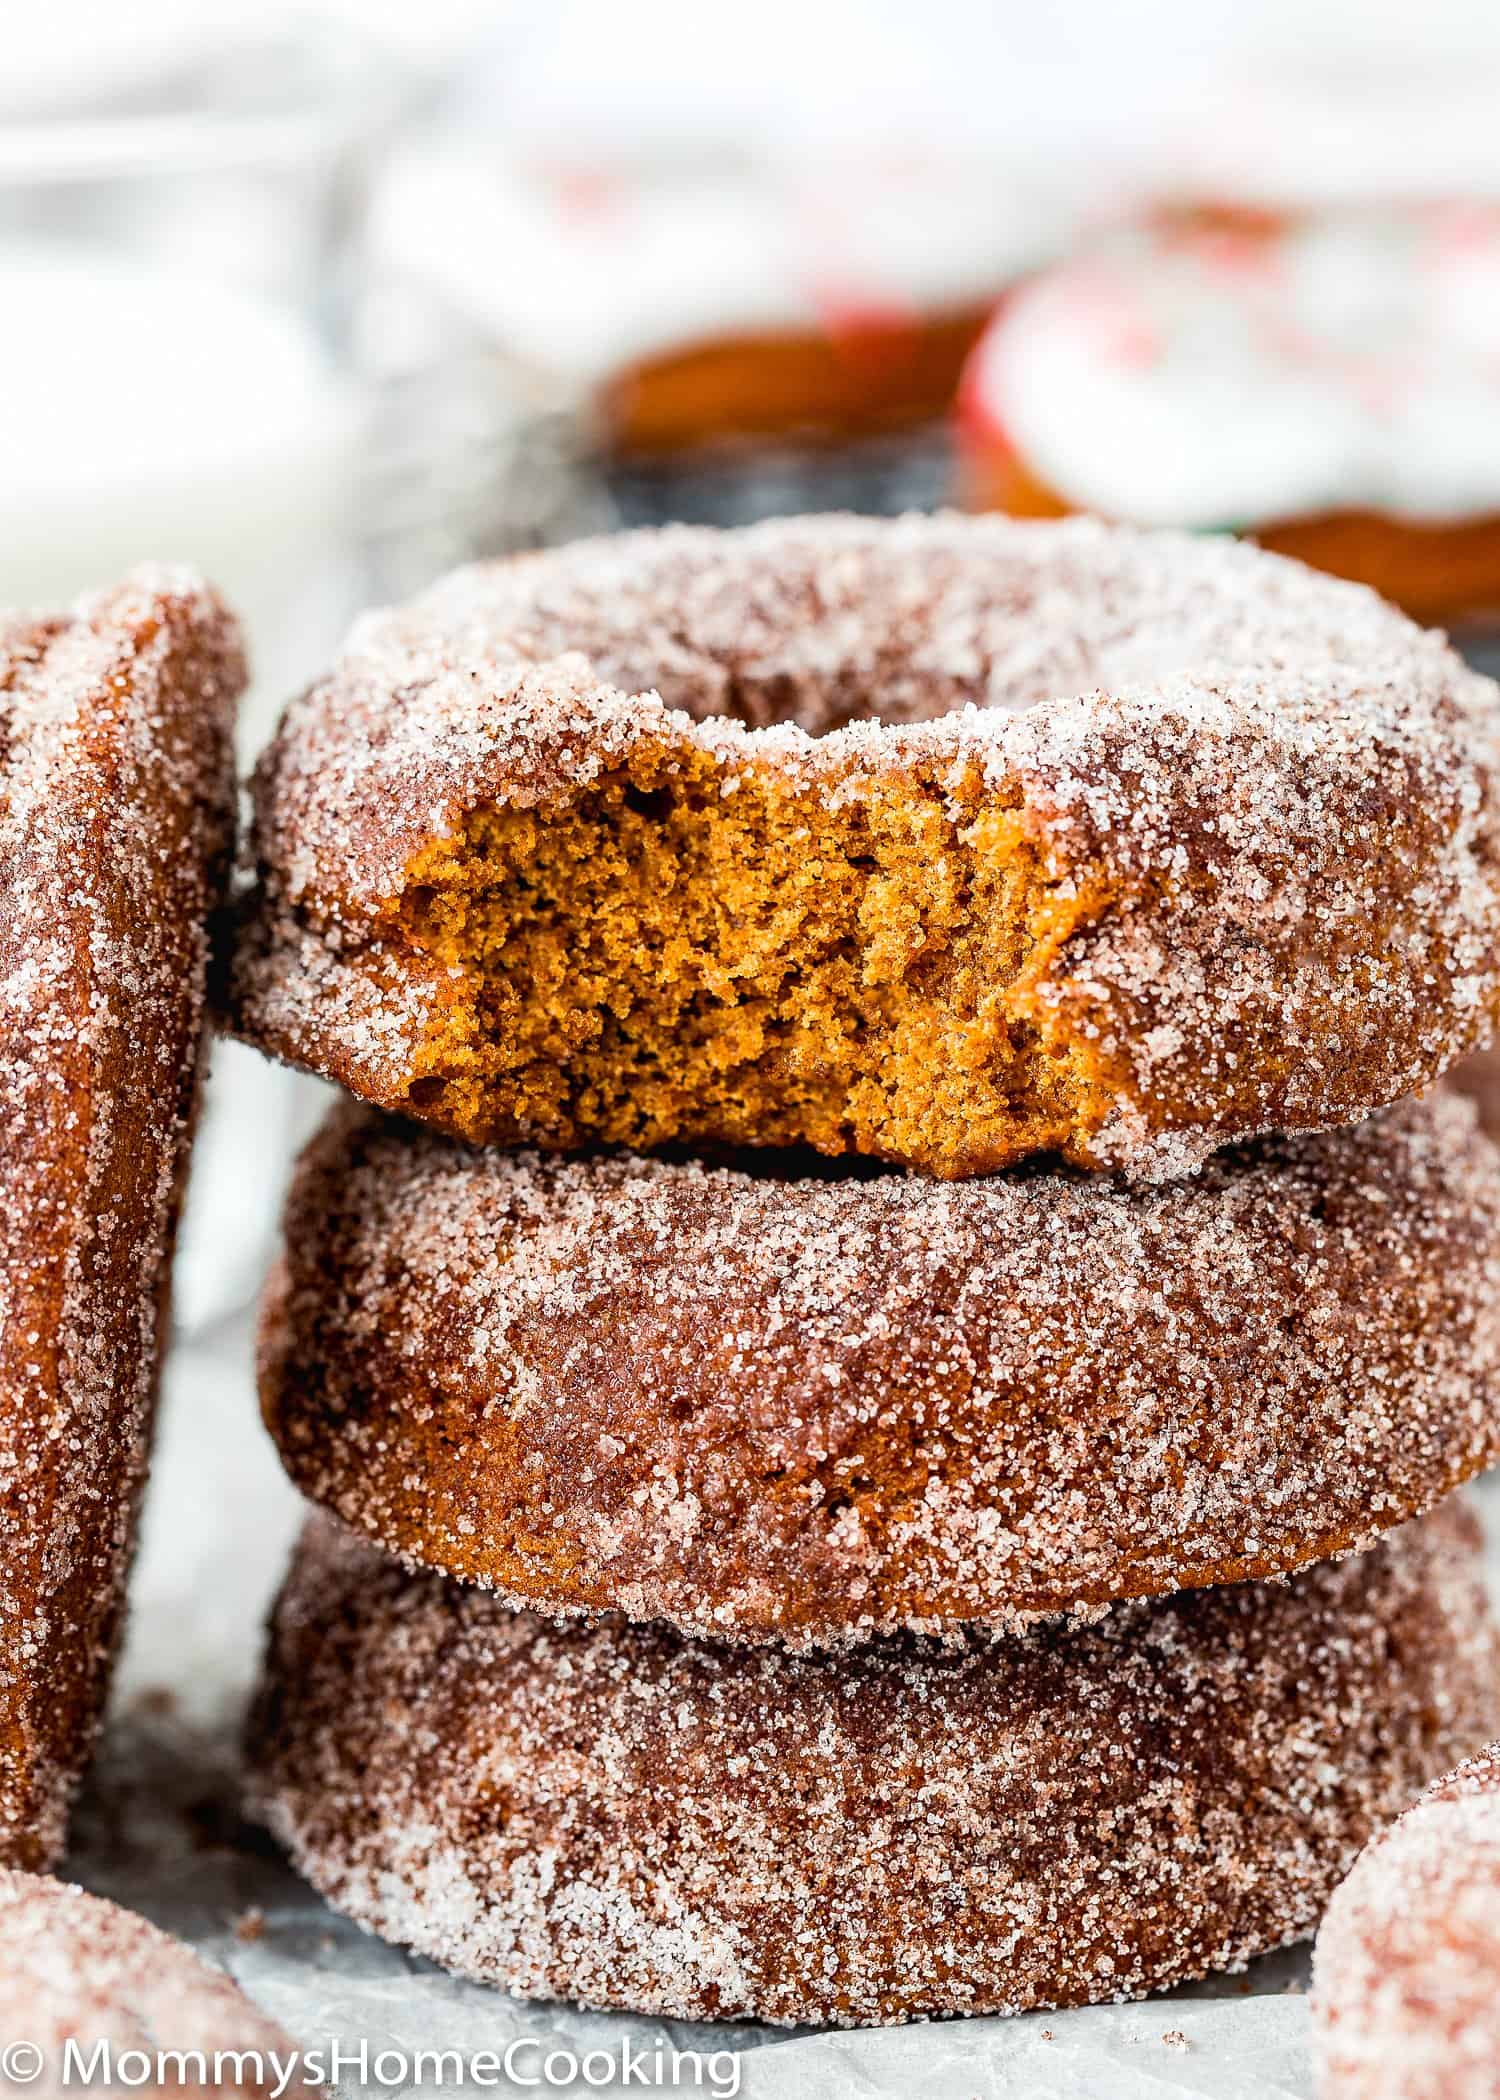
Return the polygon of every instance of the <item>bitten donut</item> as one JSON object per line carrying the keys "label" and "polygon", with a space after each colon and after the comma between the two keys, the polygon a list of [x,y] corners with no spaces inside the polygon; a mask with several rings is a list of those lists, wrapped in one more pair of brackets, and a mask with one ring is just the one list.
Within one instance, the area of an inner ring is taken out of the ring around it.
{"label": "bitten donut", "polygon": [[1424,1084],[1489,1031],[1499,1007],[1498,689],[1373,597],[1242,546],[1104,528],[941,518],[792,520],[730,534],[686,527],[624,536],[460,572],[406,610],[366,618],[334,671],[290,707],[256,777],[255,886],[233,966],[230,1009],[241,1034],[375,1102],[468,1138],[557,1148],[695,1140],[868,1153],[958,1178],[1044,1151],[1153,1178],[1187,1171],[1228,1138],[1350,1122]]}
{"label": "bitten donut", "polygon": [[1317,1938],[1314,1969],[1313,2021],[1323,2100],[1494,2100],[1500,2093],[1500,1744],[1495,1744],[1437,1783],[1420,1802],[1371,1844],[1334,1896]]}
{"label": "bitten donut", "polygon": [[1500,301],[1500,207],[1427,204],[1293,213],[1211,211],[1162,217],[1127,229],[1032,278],[997,314],[965,372],[960,419],[965,500],[975,507],[1044,518],[1081,510],[1146,525],[1253,532],[1262,545],[1372,586],[1424,620],[1448,622],[1500,610],[1500,385],[1494,316]]}
{"label": "bitten donut", "polygon": [[52,1863],[63,1847],[68,1801],[91,1744],[117,1628],[166,1324],[165,1294],[200,1067],[209,914],[224,901],[236,794],[229,734],[244,667],[234,621],[193,573],[149,567],[59,617],[0,614],[0,1782],[0,1862],[32,1868]]}
{"label": "bitten donut", "polygon": [[880,1642],[831,1659],[685,1642],[659,1626],[554,1624],[433,1576],[411,1576],[324,1521],[307,1532],[278,1605],[249,1738],[252,1804],[320,1892],[367,1928],[513,1993],[672,2016],[864,2023],[1125,1998],[1245,1960],[1307,1932],[1361,1843],[1439,1767],[1485,1739],[1500,1703],[1500,1654],[1481,1585],[1476,1526],[1454,1505],[1356,1560],[1312,1569],[1287,1585],[1243,1585],[1121,1607],[1094,1627],[1041,1631],[967,1649]]}
{"label": "bitten donut", "polygon": [[263,1407],[290,1474],[304,1492],[384,1548],[550,1612],[609,1609],[722,1636],[823,1645],[905,1627],[930,1632],[1289,1570],[1370,1542],[1500,1456],[1500,1153],[1476,1131],[1471,1104],[1443,1095],[1402,1105],[1362,1128],[1222,1154],[1195,1181],[1144,1190],[1066,1172],[951,1184],[897,1174],[809,1177],[628,1157],[572,1161],[471,1149],[358,1111],[339,1111],[305,1156],[288,1203],[284,1268],[267,1296],[260,1353]]}
{"label": "bitten donut", "polygon": [[[24,2090],[42,2100],[58,2100],[85,2084],[107,2095],[171,2090],[188,2094],[249,2093],[267,2097],[282,2092],[281,2067],[301,2065],[297,2045],[253,2005],[234,1982],[146,1919],[82,1889],[28,1873],[0,1869],[0,2031],[13,2046],[19,2038],[40,2053],[40,2074],[24,2081]],[[24,2074],[7,2060],[1,2074],[12,2090],[22,2090]],[[298,2071],[293,2089],[308,2091]],[[158,2074],[158,2056],[164,2052],[169,2060]]]}

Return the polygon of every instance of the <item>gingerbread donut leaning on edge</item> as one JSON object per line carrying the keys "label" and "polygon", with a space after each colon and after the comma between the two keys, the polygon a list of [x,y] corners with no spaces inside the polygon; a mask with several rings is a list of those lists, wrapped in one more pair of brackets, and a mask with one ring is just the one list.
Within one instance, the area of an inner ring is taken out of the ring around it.
{"label": "gingerbread donut leaning on edge", "polygon": [[1148,1179],[1183,1173],[1232,1138],[1349,1123],[1427,1083],[1490,1031],[1500,1006],[1500,693],[1375,597],[1239,544],[1105,527],[946,517],[796,519],[723,534],[691,527],[622,536],[460,572],[405,610],[366,617],[333,672],[289,708],[256,777],[255,865],[228,1003],[243,1036],[374,1101],[466,1138],[558,1148],[719,1141],[865,1153],[961,1178],[1043,1151]]}
{"label": "gingerbread donut leaning on edge", "polygon": [[1367,1544],[1500,1456],[1500,1153],[1477,1131],[1470,1103],[1442,1094],[1392,1109],[1359,1130],[1269,1142],[1215,1158],[1194,1181],[1144,1189],[1066,1171],[951,1184],[891,1173],[791,1177],[766,1153],[757,1172],[633,1156],[574,1161],[473,1150],[364,1111],[340,1110],[306,1153],[289,1198],[282,1272],[265,1301],[260,1364],[263,1410],[301,1491],[384,1548],[548,1612],[611,1609],[722,1637],[827,1645],[896,1629],[1005,1624],[1082,1604],[1279,1573]]}
{"label": "gingerbread donut leaning on edge", "polygon": [[1500,1742],[1436,1783],[1418,1804],[1371,1844],[1333,1897],[1317,1939],[1314,1967],[1313,2026],[1323,2100],[1495,2100],[1500,2094]]}
{"label": "gingerbread donut leaning on edge", "polygon": [[[285,2091],[320,2093],[303,2075],[299,2047],[248,1999],[234,1982],[146,1919],[73,1885],[0,1868],[0,2030],[12,2043],[21,2038],[40,2054],[39,2074],[23,2088],[41,2100],[57,2100],[83,2086],[110,2096],[140,2090],[198,2095],[247,2094],[266,2100]],[[20,2091],[20,2074],[7,2068],[7,2081]],[[155,2068],[162,2053],[169,2059],[160,2078]],[[137,2075],[143,2058],[151,2069],[145,2078]]]}
{"label": "gingerbread donut leaning on edge", "polygon": [[959,1650],[912,1642],[875,1643],[833,1658],[683,1641],[658,1625],[557,1625],[431,1575],[412,1577],[322,1519],[305,1534],[274,1619],[249,1740],[251,1804],[318,1890],[365,1927],[510,1992],[688,2018],[744,2016],[860,2024],[1126,1998],[1244,1961],[1309,1931],[1361,1843],[1435,1771],[1486,1739],[1500,1703],[1500,1653],[1481,1583],[1477,1525],[1453,1504],[1360,1558],[1307,1571],[1288,1584],[1241,1585],[1123,1606],[1092,1628],[1052,1629]]}
{"label": "gingerbread donut leaning on edge", "polygon": [[222,605],[191,571],[148,567],[59,617],[0,615],[0,1494],[0,1861],[33,1868],[51,1863],[63,1848],[69,1799],[91,1745],[119,1620],[166,1325],[166,1287],[201,1062],[209,914],[220,902],[231,856],[235,793],[230,724],[244,669],[236,627]]}

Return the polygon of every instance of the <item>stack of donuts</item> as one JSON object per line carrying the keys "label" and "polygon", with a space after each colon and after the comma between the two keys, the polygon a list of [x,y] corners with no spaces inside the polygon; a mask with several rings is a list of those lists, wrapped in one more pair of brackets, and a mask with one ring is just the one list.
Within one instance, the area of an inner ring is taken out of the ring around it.
{"label": "stack of donuts", "polygon": [[460,572],[405,609],[367,616],[330,673],[290,707],[256,775],[254,836],[223,997],[239,1034],[347,1091],[297,1172],[261,1340],[262,1405],[289,1472],[316,1508],[275,1611],[249,1738],[254,1806],[320,1891],[371,1930],[513,1992],[675,2016],[864,2023],[1130,1997],[1304,1936],[1367,1837],[1500,1729],[1500,1648],[1483,1593],[1475,1522],[1450,1493],[1500,1454],[1500,1157],[1440,1077],[1500,1016],[1500,692],[1374,595],[1243,544],[1102,525],[936,517],[642,532]]}

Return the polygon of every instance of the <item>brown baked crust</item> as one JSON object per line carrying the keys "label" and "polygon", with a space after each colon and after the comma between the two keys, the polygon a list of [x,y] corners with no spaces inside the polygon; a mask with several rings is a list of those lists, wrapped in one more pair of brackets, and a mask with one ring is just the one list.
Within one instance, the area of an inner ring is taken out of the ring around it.
{"label": "brown baked crust", "polygon": [[1463,1100],[1444,1095],[1393,1109],[1363,1128],[1221,1154],[1194,1181],[1144,1189],[1063,1172],[949,1185],[889,1173],[792,1177],[633,1157],[580,1161],[476,1151],[361,1111],[338,1111],[304,1156],[288,1202],[284,1264],[265,1301],[260,1362],[263,1408],[290,1474],[305,1493],[386,1549],[547,1611],[611,1609],[725,1637],[822,1645],[907,1626],[935,1631],[1288,1570],[1368,1543],[1500,1456],[1500,1158]]}
{"label": "brown baked crust", "polygon": [[[116,2065],[125,2052],[193,2052],[181,2076],[169,2062],[164,2076],[146,2081],[146,2090],[192,2094],[247,2093],[266,2097],[283,2090],[279,2069],[300,2055],[295,2043],[254,2006],[234,1982],[146,1919],[83,1889],[29,1873],[0,1868],[0,1941],[6,1953],[0,1972],[0,2033],[40,2050],[41,2072],[24,2087],[41,2100],[59,2100],[83,2083],[76,2068],[69,2075],[65,2049],[71,2042],[87,2062],[102,2043]],[[117,2080],[95,2075],[94,2088],[115,2095],[130,2090],[133,2066],[127,2063]]]}
{"label": "brown baked crust", "polygon": [[[805,1142],[961,1175],[988,1172],[1037,1149],[1150,1178],[1184,1172],[1230,1138],[1352,1122],[1425,1084],[1490,1032],[1500,1005],[1500,716],[1494,686],[1374,597],[1236,543],[1098,525],[942,518],[790,520],[727,535],[685,528],[589,543],[457,574],[410,608],[365,619],[333,672],[290,708],[256,778],[255,885],[234,959],[228,1005],[239,1033],[377,1103],[474,1139],[545,1145]],[[577,825],[577,860],[539,902],[529,874]],[[624,852],[619,879],[581,903],[603,841]],[[659,847],[690,924],[639,870]]]}
{"label": "brown baked crust", "polygon": [[221,894],[232,846],[234,780],[229,729],[244,670],[236,628],[220,603],[190,571],[149,567],[55,619],[0,615],[0,1382],[0,1861],[30,1867],[51,1863],[62,1849],[70,1793],[90,1749],[118,1621],[163,1337],[167,1271],[200,1063],[208,916]]}
{"label": "brown baked crust", "polygon": [[1333,1897],[1319,1932],[1314,1964],[1313,2034],[1323,2100],[1492,2100],[1500,2086],[1500,1744],[1494,1744],[1435,1784],[1418,1804],[1368,1847]]}
{"label": "brown baked crust", "polygon": [[1307,1932],[1362,1841],[1433,1773],[1492,1730],[1500,1673],[1471,1516],[1454,1504],[1359,1559],[1310,1570],[1287,1585],[1243,1585],[1121,1607],[1095,1627],[1043,1630],[958,1652],[902,1641],[819,1658],[684,1642],[664,1628],[553,1624],[432,1576],[409,1576],[324,1520],[307,1532],[278,1605],[249,1737],[252,1804],[321,1893],[368,1928],[511,1992],[679,2016],[877,2022],[1129,1997],[1246,1959]]}

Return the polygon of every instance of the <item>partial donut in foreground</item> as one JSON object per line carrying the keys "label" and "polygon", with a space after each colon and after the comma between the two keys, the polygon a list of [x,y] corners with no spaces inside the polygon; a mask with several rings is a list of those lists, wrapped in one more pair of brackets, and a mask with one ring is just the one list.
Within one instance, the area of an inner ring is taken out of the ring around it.
{"label": "partial donut in foreground", "polygon": [[321,1518],[305,1534],[277,1607],[248,1740],[251,1804],[320,1893],[368,1929],[512,1993],[687,2018],[745,2016],[859,2024],[1135,1997],[1184,1978],[1228,1968],[1309,1931],[1361,1844],[1430,1777],[1494,1733],[1500,1701],[1500,1651],[1482,1587],[1477,1525],[1453,1504],[1359,1558],[1310,1570],[1287,1584],[1234,1586],[1121,1607],[1093,1627],[1049,1628],[959,1650],[899,1640],[828,1658],[687,1642],[658,1626],[552,1623],[431,1575],[410,1575]]}
{"label": "partial donut in foreground", "polygon": [[255,869],[226,990],[231,1024],[248,1039],[367,1098],[467,1139],[558,1149],[716,1142],[863,1153],[959,1179],[1045,1152],[1150,1179],[1185,1173],[1227,1140],[1350,1123],[1426,1084],[1491,1032],[1500,1013],[1500,693],[1373,595],[1232,542],[1108,527],[946,517],[793,519],[728,533],[686,528],[622,535],[460,572],[405,609],[366,617],[331,673],[290,706],[256,776]]}
{"label": "partial donut in foreground", "polygon": [[1445,1777],[1367,1849],[1334,1896],[1320,1930],[1315,1951],[1313,2017],[1323,2100],[1495,2100],[1500,2094],[1500,1742]]}
{"label": "partial donut in foreground", "polygon": [[302,1491],[383,1548],[546,1611],[612,1610],[722,1637],[827,1645],[905,1628],[934,1632],[1289,1570],[1368,1543],[1500,1456],[1500,1154],[1476,1129],[1471,1104],[1442,1095],[1396,1108],[1360,1128],[1221,1154],[1194,1181],[1144,1189],[1063,1171],[951,1184],[900,1174],[792,1174],[769,1154],[748,1155],[761,1171],[628,1156],[577,1161],[475,1150],[366,1112],[339,1110],[303,1158],[287,1207],[283,1266],[263,1309],[262,1405],[289,1472]]}
{"label": "partial donut in foreground", "polygon": [[[88,2086],[108,2094],[169,2091],[201,2095],[248,2093],[262,2100],[287,2090],[316,2091],[302,2079],[299,2047],[226,1976],[144,1918],[82,1889],[32,1874],[0,1869],[0,2033],[9,2045],[0,2075],[9,2090],[54,2100]],[[14,2055],[18,2041],[37,2054],[26,2061]],[[37,2077],[25,2078],[24,2063],[39,2060]],[[159,2053],[171,2060],[158,2072]]]}

